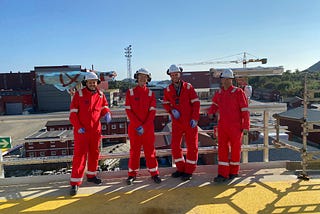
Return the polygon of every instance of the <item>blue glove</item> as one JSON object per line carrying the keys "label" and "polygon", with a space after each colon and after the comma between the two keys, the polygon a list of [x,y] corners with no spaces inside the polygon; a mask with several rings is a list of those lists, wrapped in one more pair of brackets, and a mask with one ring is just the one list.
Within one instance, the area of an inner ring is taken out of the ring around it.
{"label": "blue glove", "polygon": [[197,126],[197,121],[192,119],[191,121],[190,119],[190,125],[193,129],[194,128]]}
{"label": "blue glove", "polygon": [[111,114],[108,112],[104,117],[104,118],[108,125],[111,121],[113,119],[111,118]]}
{"label": "blue glove", "polygon": [[84,134],[85,132],[85,128],[81,128],[79,129],[78,130],[79,135],[80,134]]}
{"label": "blue glove", "polygon": [[173,116],[175,119],[179,119],[180,117],[180,112],[177,110],[175,109],[174,108],[171,112]]}
{"label": "blue glove", "polygon": [[140,127],[136,128],[137,133],[139,136],[143,135],[144,131],[143,127],[142,126],[138,126]]}

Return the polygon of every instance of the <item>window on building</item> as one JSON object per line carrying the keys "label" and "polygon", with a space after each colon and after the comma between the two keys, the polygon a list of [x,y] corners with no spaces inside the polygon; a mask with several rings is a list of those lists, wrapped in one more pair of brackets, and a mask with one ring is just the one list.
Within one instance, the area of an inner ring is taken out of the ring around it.
{"label": "window on building", "polygon": [[56,156],[56,151],[51,151],[51,156]]}
{"label": "window on building", "polygon": [[120,123],[119,126],[119,128],[125,128],[125,125],[122,123]]}
{"label": "window on building", "polygon": [[45,156],[45,152],[43,151],[39,153],[40,157],[44,157]]}
{"label": "window on building", "polygon": [[55,129],[51,127],[50,129],[49,127],[49,131],[54,131]]}
{"label": "window on building", "polygon": [[116,124],[112,124],[111,127],[111,129],[116,129]]}
{"label": "window on building", "polygon": [[33,145],[33,142],[28,142],[28,145]]}
{"label": "window on building", "polygon": [[66,155],[67,153],[67,151],[66,150],[62,150],[62,155]]}
{"label": "window on building", "polygon": [[35,156],[34,152],[29,152],[29,157],[35,157]]}
{"label": "window on building", "polygon": [[106,125],[102,125],[102,130],[106,130],[107,128],[107,126]]}

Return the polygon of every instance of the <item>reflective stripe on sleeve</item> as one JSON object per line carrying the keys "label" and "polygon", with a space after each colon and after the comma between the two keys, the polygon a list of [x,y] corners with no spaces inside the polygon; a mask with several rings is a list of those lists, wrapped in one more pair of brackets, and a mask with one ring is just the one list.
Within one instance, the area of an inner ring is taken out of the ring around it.
{"label": "reflective stripe on sleeve", "polygon": [[109,109],[108,106],[103,106],[102,109]]}
{"label": "reflective stripe on sleeve", "polygon": [[148,95],[150,98],[152,95],[152,91],[150,89]]}
{"label": "reflective stripe on sleeve", "polygon": [[149,111],[156,110],[156,108],[155,107],[151,107],[150,106]]}
{"label": "reflective stripe on sleeve", "polygon": [[194,98],[196,99],[192,99],[191,102],[192,103],[196,102],[200,102],[199,98]]}
{"label": "reflective stripe on sleeve", "polygon": [[246,107],[242,108],[241,107],[241,111],[248,111],[250,110]]}
{"label": "reflective stripe on sleeve", "polygon": [[74,113],[72,112],[77,113],[78,111],[78,109],[70,109],[70,113]]}
{"label": "reflective stripe on sleeve", "polygon": [[214,102],[211,103],[214,104],[216,106],[218,106],[218,104]]}
{"label": "reflective stripe on sleeve", "polygon": [[133,96],[134,95],[133,90],[134,89],[129,89],[130,95],[131,96]]}

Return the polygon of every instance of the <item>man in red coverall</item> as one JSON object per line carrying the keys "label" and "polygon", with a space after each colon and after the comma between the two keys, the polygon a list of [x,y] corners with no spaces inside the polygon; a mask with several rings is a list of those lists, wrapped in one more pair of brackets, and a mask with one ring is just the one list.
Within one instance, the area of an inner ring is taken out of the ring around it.
{"label": "man in red coverall", "polygon": [[[171,143],[172,155],[177,168],[176,172],[172,173],[172,177],[180,177],[184,181],[190,180],[192,178],[192,174],[196,168],[198,157],[198,130],[197,123],[199,119],[200,103],[199,99],[192,85],[180,79],[183,69],[172,64],[167,71],[167,74],[170,75],[172,82],[164,91],[164,96],[163,105],[166,111],[170,113],[172,120],[172,138]],[[187,150],[186,161],[184,158],[181,147],[182,139],[183,134],[185,138]]]}
{"label": "man in red coverall", "polygon": [[241,144],[243,133],[247,134],[250,126],[248,106],[248,101],[243,90],[233,86],[232,82],[234,78],[234,75],[231,69],[228,69],[223,71],[220,77],[221,79],[221,89],[217,92],[215,94],[212,100],[212,105],[208,110],[208,114],[214,114],[218,112],[218,176],[214,178],[214,182],[223,182],[238,176],[240,165]]}
{"label": "man in red coverall", "polygon": [[128,131],[130,142],[130,155],[128,167],[128,177],[126,181],[128,185],[131,185],[135,179],[140,166],[140,158],[141,148],[142,146],[144,151],[146,162],[147,168],[151,175],[151,177],[155,183],[161,183],[161,178],[159,177],[158,164],[156,157],[156,153],[154,144],[155,140],[154,127],[154,120],[156,112],[156,102],[155,95],[147,86],[147,82],[151,82],[151,75],[146,69],[142,68],[135,72],[134,77],[138,84],[135,88],[128,90],[126,94],[126,100],[125,107],[127,115],[130,121]]}
{"label": "man in red coverall", "polygon": [[74,136],[74,151],[72,165],[72,172],[70,180],[71,187],[70,194],[72,196],[77,194],[78,188],[81,185],[85,167],[87,161],[87,169],[86,176],[88,182],[92,182],[96,184],[101,184],[101,179],[96,177],[97,172],[96,172],[98,164],[99,152],[99,147],[101,139],[101,127],[100,118],[103,117],[108,124],[111,120],[110,110],[108,107],[108,103],[104,94],[96,88],[100,81],[94,72],[87,72],[82,83],[86,87],[76,92],[72,100],[70,107],[70,115],[69,119],[73,126]]}
{"label": "man in red coverall", "polygon": [[247,78],[243,77],[238,77],[236,78],[237,86],[243,90],[247,98],[249,103],[250,103],[250,99],[252,95],[252,86],[248,85],[248,81]]}

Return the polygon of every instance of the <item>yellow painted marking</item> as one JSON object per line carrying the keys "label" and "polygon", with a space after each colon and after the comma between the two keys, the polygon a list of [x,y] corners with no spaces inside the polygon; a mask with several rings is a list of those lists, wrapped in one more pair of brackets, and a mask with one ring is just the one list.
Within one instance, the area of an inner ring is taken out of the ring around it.
{"label": "yellow painted marking", "polygon": [[112,201],[120,198],[120,196],[116,196],[114,197],[109,199],[108,201]]}
{"label": "yellow painted marking", "polygon": [[156,198],[161,196],[162,195],[164,194],[162,193],[159,194],[154,196],[148,199],[141,202],[139,203],[142,204],[143,204],[148,202]]}
{"label": "yellow painted marking", "polygon": [[185,213],[189,214],[204,214],[221,213],[232,214],[236,214],[240,213],[236,211],[236,210],[226,203],[225,204],[221,204],[215,205],[217,204],[202,205],[196,206],[193,208],[188,212]]}
{"label": "yellow painted marking", "polygon": [[223,192],[215,197],[216,199],[228,197],[235,193],[236,191],[236,189],[235,188],[232,188],[228,189]]}
{"label": "yellow painted marking", "polygon": [[0,210],[12,207],[18,204],[19,203],[7,203],[0,205]]}
{"label": "yellow painted marking", "polygon": [[70,204],[75,202],[79,200],[80,199],[67,199],[63,200],[54,200],[41,203],[27,209],[20,211],[23,212],[28,212],[45,211],[52,211],[54,210]]}
{"label": "yellow painted marking", "polygon": [[132,190],[125,193],[126,194],[131,194],[135,192],[148,186],[150,185],[144,185],[139,187],[138,187]]}
{"label": "yellow painted marking", "polygon": [[[36,198],[32,198],[6,199],[4,203],[0,203],[0,213],[63,213],[92,214],[111,211],[115,211],[121,209],[121,213],[128,213],[132,214],[141,213],[167,213],[174,214],[183,213],[194,214],[199,213],[203,214],[210,213],[284,213],[292,212],[299,213],[320,213],[320,192],[319,187],[320,179],[314,179],[307,182],[297,180],[273,182],[263,182],[243,183],[227,185],[207,185],[200,187],[191,187],[181,186],[168,189],[164,188],[155,189],[145,188],[149,185],[139,186],[132,186],[133,190],[126,192],[127,188],[119,187],[112,191],[108,192],[94,190],[95,194],[79,194],[73,197],[60,195],[55,197],[46,197],[44,194]],[[66,192],[61,192],[61,194],[66,194]]]}

